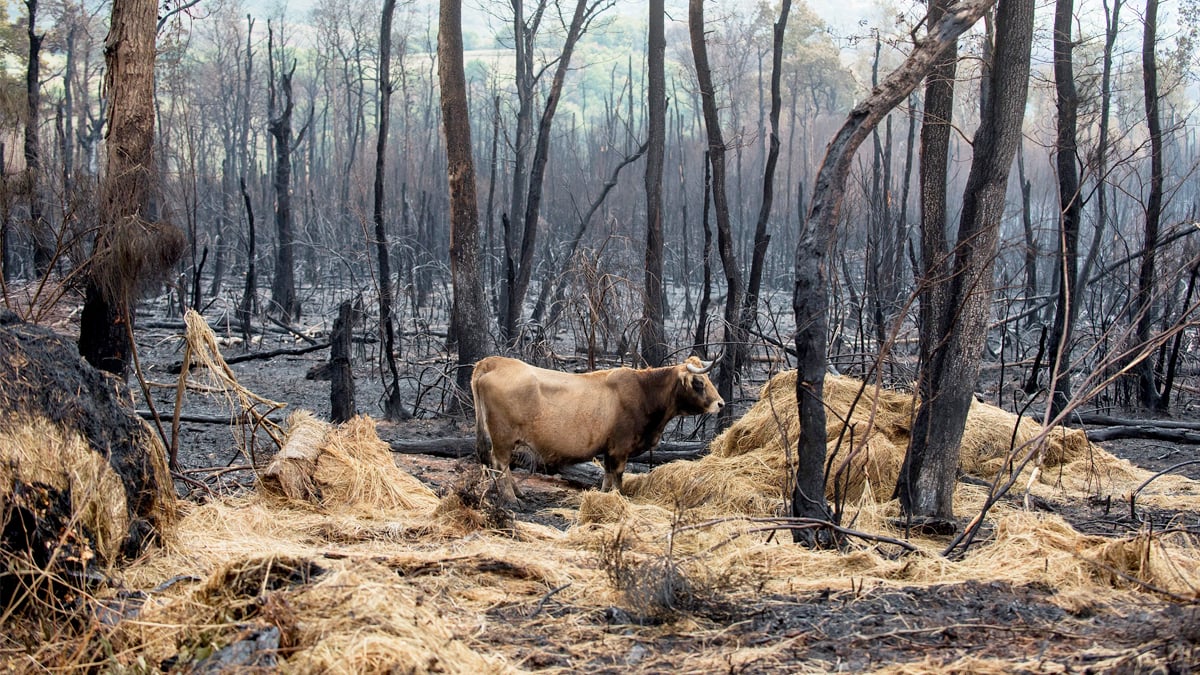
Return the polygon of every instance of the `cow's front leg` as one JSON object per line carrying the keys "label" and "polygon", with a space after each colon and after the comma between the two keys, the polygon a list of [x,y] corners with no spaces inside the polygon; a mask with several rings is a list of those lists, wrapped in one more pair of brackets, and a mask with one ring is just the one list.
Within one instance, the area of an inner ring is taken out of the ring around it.
{"label": "cow's front leg", "polygon": [[503,471],[499,483],[500,493],[506,504],[513,504],[519,501],[521,493],[517,488],[511,472],[510,467],[506,466]]}
{"label": "cow's front leg", "polygon": [[615,489],[619,494],[622,490],[623,482],[623,472],[626,466],[627,457],[622,453],[618,457],[612,453],[606,453],[604,457],[605,474],[601,489],[605,492]]}

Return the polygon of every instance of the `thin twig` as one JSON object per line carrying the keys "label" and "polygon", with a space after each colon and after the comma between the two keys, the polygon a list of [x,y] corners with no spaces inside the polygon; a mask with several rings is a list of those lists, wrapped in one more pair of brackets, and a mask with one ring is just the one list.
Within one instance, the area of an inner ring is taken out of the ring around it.
{"label": "thin twig", "polygon": [[1191,465],[1200,464],[1200,460],[1189,460],[1173,465],[1154,474],[1142,483],[1131,493],[1130,497],[1131,501],[1136,499],[1137,495],[1154,480],[1164,475],[1182,467]]}
{"label": "thin twig", "polygon": [[[729,517],[713,519],[676,528],[672,532],[672,536],[689,530],[706,528],[728,522],[743,522],[755,524],[768,524],[770,527],[755,528],[749,532],[762,532],[783,529],[810,529],[825,528],[842,535],[898,546],[908,552],[914,553],[921,552],[920,548],[908,542],[883,535],[879,535],[855,530],[838,525],[826,520],[798,517],[760,517],[733,516]],[[711,547],[710,551],[722,546],[745,533],[736,533],[726,541]]]}
{"label": "thin twig", "polygon": [[569,582],[550,591],[543,596],[533,611],[529,614],[528,619],[534,619],[542,610],[547,601],[553,596],[571,586],[573,584]]}

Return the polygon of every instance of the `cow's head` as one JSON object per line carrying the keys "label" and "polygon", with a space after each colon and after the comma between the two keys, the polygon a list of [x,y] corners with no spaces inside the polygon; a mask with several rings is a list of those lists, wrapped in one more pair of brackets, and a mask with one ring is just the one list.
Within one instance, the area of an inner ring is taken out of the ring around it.
{"label": "cow's head", "polygon": [[709,414],[719,412],[726,403],[719,394],[707,374],[712,368],[716,361],[703,361],[694,355],[678,367],[679,383],[677,407],[684,414]]}

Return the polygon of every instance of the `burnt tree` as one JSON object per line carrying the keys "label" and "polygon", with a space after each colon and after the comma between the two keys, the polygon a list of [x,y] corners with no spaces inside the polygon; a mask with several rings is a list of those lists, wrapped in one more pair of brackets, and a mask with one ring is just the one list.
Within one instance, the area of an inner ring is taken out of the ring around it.
{"label": "burnt tree", "polygon": [[396,0],[384,0],[381,22],[378,87],[379,91],[379,108],[373,200],[373,217],[378,271],[380,328],[384,361],[387,367],[383,406],[386,417],[391,420],[404,419],[407,415],[400,396],[398,371],[395,355],[395,333],[393,323],[393,298],[387,234],[384,216],[384,186],[387,140],[389,127],[390,101],[393,88],[390,75],[391,39],[391,29]]}
{"label": "burnt tree", "polygon": [[106,174],[100,185],[99,228],[88,270],[84,304],[80,320],[79,351],[93,366],[125,377],[132,354],[132,305],[139,287],[150,278],[168,270],[180,257],[184,248],[183,234],[171,224],[146,221],[155,179],[153,150],[155,118],[154,77],[157,6],[154,0],[114,0],[105,50],[106,60],[105,85],[109,95]]}
{"label": "burnt tree", "polygon": [[[717,390],[725,400],[732,400],[736,370],[742,361],[746,343],[740,329],[740,309],[744,291],[741,271],[735,256],[726,185],[726,147],[721,129],[715,92],[704,34],[704,0],[689,0],[688,23],[690,38],[700,92],[711,174],[711,189],[717,227],[717,247],[726,281],[727,295],[724,313],[724,346],[716,379]],[[724,409],[722,419],[726,425],[730,420],[731,406]]]}
{"label": "burnt tree", "polygon": [[461,0],[441,0],[440,7],[438,41],[438,75],[441,88],[441,103],[444,133],[446,142],[451,209],[450,255],[453,297],[451,322],[458,346],[457,386],[464,391],[469,391],[473,364],[488,353],[491,346],[487,317],[487,308],[480,267],[478,210],[464,67],[461,14]]}
{"label": "burnt tree", "polygon": [[[846,121],[830,142],[816,178],[810,210],[799,234],[795,262],[796,275],[793,302],[797,330],[795,338],[798,368],[796,389],[801,432],[798,441],[798,459],[791,511],[794,516],[824,519],[831,518],[824,491],[824,462],[826,454],[826,413],[823,400],[824,378],[827,365],[828,324],[828,290],[826,257],[843,198],[845,182],[856,150],[888,112],[908,96],[954,44],[958,37],[975,23],[995,0],[969,0],[957,4],[930,26],[926,37],[901,65],[851,111]],[[796,530],[795,540],[811,543],[813,538],[808,530]]]}
{"label": "burnt tree", "polygon": [[780,152],[779,123],[781,104],[781,89],[780,84],[782,65],[784,36],[791,5],[790,0],[782,0],[778,22],[773,27],[772,69],[770,79],[770,124],[769,147],[763,177],[762,199],[755,228],[752,260],[740,324],[740,332],[744,335],[750,332],[756,319],[758,303],[767,251],[770,240],[767,228],[773,203],[775,172]]}
{"label": "burnt tree", "polygon": [[950,525],[953,518],[953,490],[957,475],[960,441],[978,377],[992,297],[992,277],[1009,174],[1020,138],[1028,88],[1034,7],[1033,0],[1001,0],[996,13],[994,59],[989,71],[980,124],[973,141],[974,155],[964,194],[960,221],[948,277],[926,278],[922,286],[937,288],[942,302],[932,324],[922,324],[921,333],[939,336],[928,361],[921,364],[918,383],[921,402],[896,488],[903,513],[912,520],[940,530]]}
{"label": "burnt tree", "polygon": [[[284,323],[298,319],[302,310],[296,293],[293,218],[291,203],[291,154],[300,137],[293,141],[292,120],[294,105],[292,91],[292,78],[298,62],[293,58],[290,68],[284,63],[286,59],[280,46],[280,72],[276,80],[275,65],[274,31],[268,22],[268,52],[269,74],[268,99],[268,130],[273,140],[275,159],[273,182],[275,197],[276,250],[274,275],[272,285],[272,305]],[[281,94],[283,99],[281,110],[278,99]]]}
{"label": "burnt tree", "polygon": [[[541,2],[530,25],[521,20],[521,0],[513,0],[515,32],[517,36],[517,83],[521,108],[518,114],[518,162],[514,174],[513,201],[513,217],[517,219],[506,231],[506,255],[511,272],[507,277],[511,281],[507,286],[501,326],[505,339],[511,340],[516,337],[516,328],[520,321],[524,300],[531,280],[546,167],[549,160],[551,130],[575,47],[590,23],[598,13],[612,4],[612,0],[576,0],[575,7],[539,120],[533,154],[527,176],[522,176],[522,146],[526,142],[521,135],[525,116],[532,116],[532,96],[536,80],[533,76],[533,38],[546,3]],[[528,180],[527,192],[519,189]]]}
{"label": "burnt tree", "polygon": [[41,153],[37,127],[40,119],[40,69],[41,47],[46,35],[38,35],[35,30],[38,5],[38,0],[26,0],[27,14],[27,39],[28,45],[26,71],[26,112],[24,128],[24,156],[26,167],[26,187],[28,199],[29,229],[34,248],[34,264],[38,276],[48,273],[55,251],[45,218],[42,198]]}
{"label": "burnt tree", "polygon": [[663,269],[663,178],[666,122],[665,61],[665,17],[664,0],[649,1],[647,72],[648,147],[644,184],[646,199],[646,238],[647,246],[644,265],[644,297],[641,330],[641,359],[650,367],[661,366],[666,357],[667,347],[665,343]]}
{"label": "burnt tree", "polygon": [[1150,140],[1151,159],[1149,192],[1146,199],[1143,248],[1144,252],[1139,270],[1137,292],[1134,304],[1135,316],[1135,339],[1145,357],[1140,359],[1133,368],[1138,380],[1139,399],[1142,406],[1148,409],[1158,410],[1161,406],[1161,398],[1158,389],[1157,377],[1151,360],[1148,356],[1154,315],[1154,288],[1156,281],[1156,263],[1159,225],[1162,211],[1164,170],[1163,163],[1162,123],[1160,115],[1156,56],[1158,0],[1147,0],[1145,13],[1142,52],[1142,65],[1146,119]]}
{"label": "burnt tree", "polygon": [[1057,112],[1057,136],[1055,150],[1055,161],[1058,177],[1060,214],[1059,225],[1058,290],[1054,321],[1052,325],[1050,360],[1051,385],[1050,418],[1055,417],[1065,409],[1071,396],[1070,369],[1073,327],[1078,311],[1078,244],[1082,206],[1077,155],[1077,122],[1078,96],[1074,80],[1071,33],[1074,0],[1056,0],[1054,30],[1054,72]]}

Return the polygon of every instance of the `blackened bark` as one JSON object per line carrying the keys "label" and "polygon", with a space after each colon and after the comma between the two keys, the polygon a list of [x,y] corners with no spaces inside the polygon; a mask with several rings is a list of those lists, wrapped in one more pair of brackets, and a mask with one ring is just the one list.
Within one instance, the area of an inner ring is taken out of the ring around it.
{"label": "blackened bark", "polygon": [[[740,329],[741,309],[744,291],[741,269],[735,256],[727,195],[725,158],[726,148],[722,135],[715,93],[704,35],[704,0],[689,0],[688,27],[700,92],[710,165],[712,170],[712,194],[717,226],[717,246],[726,280],[727,294],[724,315],[724,345],[715,379],[718,391],[725,400],[733,400],[733,387],[746,345]],[[732,406],[726,406],[721,415],[721,424],[728,424],[731,420]]]}
{"label": "blackened bark", "polygon": [[649,1],[647,73],[648,146],[644,184],[646,196],[647,234],[647,248],[644,261],[644,297],[641,330],[641,353],[643,361],[650,367],[662,366],[666,356],[664,317],[663,258],[664,254],[662,201],[665,140],[666,95],[665,88],[665,25],[664,0]]}
{"label": "blackened bark", "polygon": [[379,76],[379,106],[373,205],[374,230],[379,277],[379,305],[381,338],[383,343],[383,355],[390,381],[385,381],[383,406],[385,415],[389,420],[402,420],[408,416],[400,397],[398,371],[395,354],[395,336],[393,322],[393,298],[387,234],[384,217],[384,184],[386,164],[386,153],[392,86],[390,77],[391,29],[396,0],[384,0],[381,22]]}
{"label": "blackened bark", "polygon": [[478,211],[464,68],[461,16],[461,0],[441,0],[438,39],[438,72],[441,91],[442,116],[447,150],[451,211],[451,229],[450,252],[453,293],[452,316],[458,339],[458,359],[457,384],[462,391],[469,392],[473,364],[488,353],[491,347],[484,294],[479,264]]}
{"label": "blackened bark", "polygon": [[711,199],[711,164],[706,150],[704,164],[703,201],[701,223],[703,230],[702,263],[702,273],[703,277],[694,338],[694,343],[702,349],[701,356],[705,359],[709,358],[707,350],[708,316],[711,300],[712,270],[711,258],[712,248],[712,232],[709,222]]}
{"label": "blackened bark", "polygon": [[355,390],[351,360],[351,346],[355,314],[352,301],[346,300],[340,304],[337,318],[333,325],[330,338],[331,354],[330,358],[331,372],[331,422],[340,423],[350,420],[355,414]]}
{"label": "blackened bark", "polygon": [[1065,409],[1071,397],[1070,368],[1074,320],[1077,314],[1078,241],[1082,207],[1077,159],[1077,119],[1078,97],[1074,81],[1071,34],[1074,0],[1056,0],[1054,31],[1054,70],[1058,124],[1055,157],[1058,178],[1060,213],[1059,227],[1058,294],[1050,339],[1050,366],[1052,394],[1049,409],[1050,418],[1055,417]]}
{"label": "blackened bark", "polygon": [[549,145],[552,124],[557,108],[574,49],[597,5],[588,6],[588,0],[577,0],[575,9],[555,71],[539,123],[533,158],[530,167],[528,190],[521,222],[522,228],[514,282],[507,297],[508,302],[504,325],[505,337],[511,340],[515,335],[516,327],[520,320],[525,296],[530,282],[537,236],[544,177],[549,157]]}
{"label": "blackened bark", "polygon": [[6,169],[6,149],[4,144],[0,142],[0,290],[7,292],[6,282],[10,280],[12,275],[10,252],[11,206],[10,191]]}
{"label": "blackened bark", "polygon": [[[485,214],[486,226],[483,244],[486,253],[484,261],[488,269],[487,276],[489,280],[487,288],[494,290],[498,288],[498,280],[491,247],[494,241],[494,208],[498,163],[498,150],[500,131],[500,96],[493,96],[492,136],[490,152],[488,196]],[[493,294],[491,301],[494,306],[498,301]]]}
{"label": "blackened bark", "polygon": [[[823,385],[827,361],[828,313],[826,257],[842,200],[845,183],[855,151],[885,115],[911,93],[959,36],[979,19],[994,0],[976,0],[959,3],[932,26],[927,37],[898,69],[892,73],[863,101],[856,106],[831,141],[817,175],[809,214],[799,233],[796,256],[796,274],[793,304],[797,327],[796,340],[798,370],[797,387],[798,411],[801,427],[798,443],[798,463],[792,498],[792,514],[799,517],[830,518],[825,496],[823,467],[826,453],[826,416],[823,399]],[[812,532],[796,530],[794,536],[798,541],[812,542]]]}
{"label": "blackened bark", "polygon": [[[1151,146],[1151,163],[1150,188],[1146,204],[1143,248],[1145,252],[1139,270],[1137,296],[1135,301],[1136,315],[1135,339],[1143,347],[1149,344],[1154,316],[1153,307],[1159,223],[1162,209],[1163,189],[1162,130],[1159,107],[1156,58],[1155,54],[1158,0],[1147,0],[1144,22],[1142,58],[1145,109]],[[1150,358],[1143,358],[1134,368],[1139,384],[1139,398],[1143,408],[1159,410],[1161,406],[1156,374]]]}
{"label": "blackened bark", "polygon": [[1096,211],[1095,228],[1088,252],[1083,262],[1079,277],[1085,282],[1091,278],[1091,272],[1098,257],[1108,219],[1107,199],[1108,159],[1112,89],[1111,84],[1113,52],[1118,33],[1120,10],[1123,4],[1122,0],[1114,0],[1111,10],[1107,2],[1103,2],[1106,21],[1106,36],[1102,60],[1100,117],[1098,121],[1098,133],[1095,157],[1095,174],[1097,178],[1096,195]]}
{"label": "blackened bark", "polygon": [[[154,179],[153,154],[155,116],[154,99],[154,76],[157,6],[154,0],[117,0],[113,3],[109,34],[105,44],[106,66],[105,82],[110,101],[108,122],[106,175],[100,185],[99,228],[96,240],[80,323],[79,351],[93,366],[125,377],[127,373],[131,347],[130,343],[133,294],[146,271],[135,263],[128,267],[112,250],[126,234],[142,229]],[[168,253],[159,259],[169,268],[183,251],[181,236],[178,249],[173,257]],[[126,240],[121,246],[134,246]]]}
{"label": "blackened bark", "polygon": [[[920,135],[921,141],[919,176],[921,203],[921,278],[918,291],[919,303],[919,325],[936,326],[935,318],[943,313],[944,287],[947,271],[949,248],[946,238],[947,220],[947,182],[949,162],[949,144],[953,128],[953,105],[957,57],[956,39],[933,67],[925,82],[924,111]],[[930,331],[919,331],[919,363],[929,363],[940,336]],[[934,0],[930,5],[927,24],[934,25],[947,11],[949,0]]]}
{"label": "blackened bark", "polygon": [[257,303],[256,292],[256,241],[255,220],[250,197],[246,188],[244,177],[239,179],[239,184],[247,219],[247,267],[243,293],[237,311],[237,316],[244,344],[249,345],[251,329],[251,318],[254,307]]}
{"label": "blackened bark", "polygon": [[[1024,250],[1025,310],[1030,312],[1027,322],[1031,324],[1038,322],[1040,311],[1032,311],[1037,303],[1036,297],[1038,289],[1038,273],[1037,268],[1039,253],[1039,248],[1033,227],[1031,199],[1032,185],[1026,177],[1024,162],[1023,144],[1019,144],[1017,152],[1018,178],[1022,202],[1022,221],[1025,243]],[[1036,376],[1032,379],[1036,384]]]}
{"label": "blackened bark", "polygon": [[1166,368],[1166,373],[1161,394],[1160,405],[1161,410],[1168,410],[1170,399],[1178,368],[1185,325],[1189,317],[1195,310],[1192,304],[1197,278],[1200,274],[1200,263],[1193,264],[1186,290],[1179,321],[1176,325],[1176,330]]}
{"label": "blackened bark", "polygon": [[41,154],[37,129],[40,117],[40,51],[45,35],[38,35],[35,30],[38,0],[25,0],[28,15],[27,38],[28,46],[26,76],[26,116],[24,128],[24,156],[26,168],[26,186],[28,197],[30,235],[33,243],[35,270],[40,277],[48,272],[56,251],[45,219],[41,191]]}
{"label": "blackened bark", "polygon": [[[273,31],[269,26],[268,31],[269,40],[268,55],[270,64],[269,109],[268,131],[274,139],[275,161],[273,183],[275,202],[276,250],[274,276],[272,286],[272,304],[280,314],[280,320],[287,323],[299,318],[301,309],[295,286],[294,236],[292,218],[291,193],[292,118],[294,107],[292,96],[292,78],[298,63],[294,60],[290,68],[281,62],[277,86],[274,65]],[[275,116],[277,104],[276,87],[283,98],[282,110]]]}
{"label": "blackened bark", "polygon": [[903,513],[913,519],[947,523],[953,519],[953,490],[957,474],[960,440],[977,381],[991,304],[993,270],[1009,172],[1019,143],[1028,88],[1034,7],[1033,0],[1000,0],[996,15],[996,41],[985,110],[981,110],[981,122],[973,142],[974,156],[963,199],[963,205],[950,277],[945,280],[945,303],[934,325],[922,325],[921,332],[943,336],[934,348],[931,361],[922,365],[921,381],[922,403],[915,418],[911,442],[896,486]]}
{"label": "blackened bark", "polygon": [[766,255],[770,240],[767,228],[773,203],[775,174],[780,151],[779,124],[781,105],[780,81],[781,77],[784,36],[791,5],[790,0],[782,0],[779,18],[773,27],[772,67],[770,78],[770,107],[769,116],[770,130],[768,152],[764,169],[762,199],[755,227],[753,252],[745,299],[742,309],[740,332],[745,336],[752,329],[757,316],[757,309]]}
{"label": "blackened bark", "polygon": [[65,59],[63,77],[63,93],[60,113],[62,122],[61,159],[62,178],[64,194],[70,199],[74,192],[74,155],[75,141],[74,118],[74,93],[76,78],[77,63],[76,48],[79,30],[79,17],[73,10],[67,10],[69,13],[67,33],[65,43]]}

